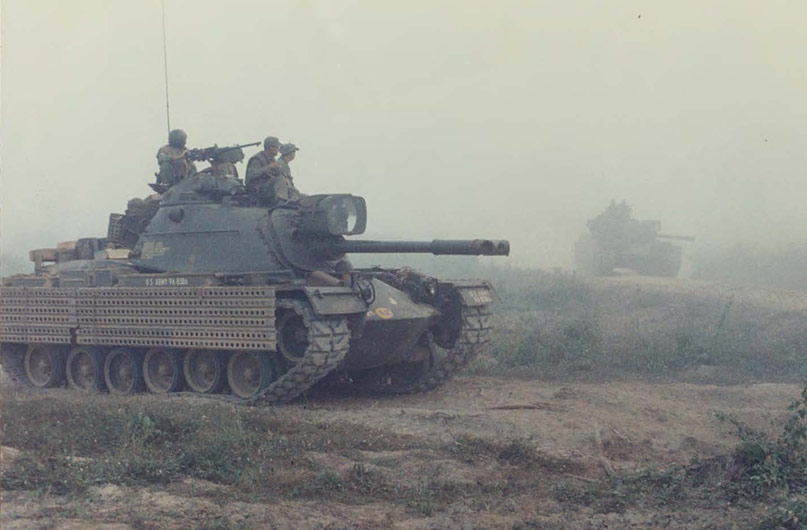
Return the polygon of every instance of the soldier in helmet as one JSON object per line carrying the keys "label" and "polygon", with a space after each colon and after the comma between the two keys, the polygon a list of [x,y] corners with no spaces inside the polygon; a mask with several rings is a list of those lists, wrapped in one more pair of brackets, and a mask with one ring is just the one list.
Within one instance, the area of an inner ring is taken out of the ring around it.
{"label": "soldier in helmet", "polygon": [[280,146],[280,158],[278,162],[280,165],[280,176],[275,179],[275,196],[278,200],[291,201],[299,199],[301,194],[294,185],[294,179],[291,175],[291,170],[289,164],[295,157],[300,148],[293,144],[284,144]]}
{"label": "soldier in helmet", "polygon": [[292,143],[286,143],[281,146],[280,151],[281,156],[278,161],[280,166],[280,173],[288,179],[292,181],[292,177],[290,169],[289,163],[295,159],[296,153],[300,149]]}
{"label": "soldier in helmet", "polygon": [[187,138],[187,134],[182,130],[176,129],[169,132],[169,143],[158,150],[157,157],[159,168],[157,175],[157,183],[167,186],[172,186],[184,178],[196,173],[196,168],[192,161],[185,158],[188,151],[185,147]]}
{"label": "soldier in helmet", "polygon": [[299,199],[301,195],[294,185],[289,165],[289,163],[295,159],[296,152],[300,149],[292,143],[282,144],[280,150],[281,156],[279,160],[280,169],[280,175],[276,178],[274,187],[275,195],[278,200],[291,201]]}
{"label": "soldier in helmet", "polygon": [[274,179],[280,175],[280,164],[275,159],[279,151],[281,144],[277,137],[270,136],[265,138],[264,143],[264,150],[252,156],[248,162],[246,172],[246,180],[245,184],[248,192],[251,195],[261,204],[270,204],[275,202],[276,198],[274,192]]}

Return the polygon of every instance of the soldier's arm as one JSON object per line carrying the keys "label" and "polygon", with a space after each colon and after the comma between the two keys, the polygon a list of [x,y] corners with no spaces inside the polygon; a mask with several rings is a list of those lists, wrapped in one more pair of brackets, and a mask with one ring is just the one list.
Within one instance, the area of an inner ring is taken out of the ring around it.
{"label": "soldier's arm", "polygon": [[184,150],[177,154],[176,155],[162,149],[158,151],[157,156],[158,163],[170,162],[174,160],[180,159],[185,157],[187,150]]}
{"label": "soldier's arm", "polygon": [[263,177],[261,176],[270,177],[275,173],[271,170],[275,170],[279,168],[279,163],[276,161],[274,161],[269,164],[264,166],[258,166],[258,162],[253,162],[247,165],[247,177],[252,178]]}

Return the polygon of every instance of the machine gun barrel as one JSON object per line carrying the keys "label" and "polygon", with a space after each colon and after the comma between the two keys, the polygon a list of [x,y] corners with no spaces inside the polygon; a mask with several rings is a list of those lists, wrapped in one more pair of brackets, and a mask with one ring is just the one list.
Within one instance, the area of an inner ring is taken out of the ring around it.
{"label": "machine gun barrel", "polygon": [[697,239],[695,237],[689,236],[676,235],[659,233],[655,236],[660,239],[665,239],[683,241],[693,242]]}
{"label": "machine gun barrel", "polygon": [[430,253],[436,255],[509,255],[510,247],[509,240],[500,240],[474,239],[476,240],[443,240],[421,241],[397,241],[393,242],[365,240],[339,240],[334,243],[332,249],[340,253]]}

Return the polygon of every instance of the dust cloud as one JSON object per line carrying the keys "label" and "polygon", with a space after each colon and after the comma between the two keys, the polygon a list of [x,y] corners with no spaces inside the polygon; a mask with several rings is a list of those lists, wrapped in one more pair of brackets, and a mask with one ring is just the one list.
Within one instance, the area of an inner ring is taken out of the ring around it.
{"label": "dust cloud", "polygon": [[[662,219],[664,232],[696,235],[699,245],[804,242],[807,124],[807,33],[802,29],[807,10],[804,3],[719,1],[662,3],[640,2],[437,2],[305,1],[270,4],[256,1],[165,0],[171,125],[188,131],[190,146],[252,142],[271,134],[302,147],[292,169],[303,192],[352,192],[368,199],[370,235],[394,238],[510,238],[513,250],[509,263],[521,266],[571,266],[571,248],[586,222],[612,199],[626,199],[638,217]],[[2,185],[2,252],[7,256],[24,256],[27,250],[78,237],[104,235],[109,212],[122,212],[129,197],[148,195],[156,166],[154,154],[167,141],[160,0],[133,2],[39,0],[2,2]]]}

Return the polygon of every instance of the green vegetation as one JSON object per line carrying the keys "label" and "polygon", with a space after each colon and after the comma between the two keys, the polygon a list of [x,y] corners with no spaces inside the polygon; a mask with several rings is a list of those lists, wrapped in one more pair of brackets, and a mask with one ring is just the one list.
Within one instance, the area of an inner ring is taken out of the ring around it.
{"label": "green vegetation", "polygon": [[610,475],[607,481],[581,484],[565,482],[554,485],[553,492],[555,499],[572,509],[578,506],[589,506],[602,513],[623,511],[631,506],[655,507],[660,510],[678,507],[704,508],[733,505],[764,507],[767,513],[757,525],[758,530],[795,530],[807,527],[807,386],[805,384],[799,400],[793,402],[778,435],[755,429],[727,415],[718,413],[718,417],[732,426],[739,441],[731,453],[663,470],[647,469],[632,473]]}
{"label": "green vegetation", "polygon": [[23,450],[24,454],[3,470],[2,487],[7,490],[40,490],[58,494],[79,494],[98,484],[139,485],[166,484],[181,477],[192,477],[226,485],[238,485],[237,491],[245,493],[279,494],[286,485],[281,481],[265,481],[274,468],[290,463],[317,484],[322,481],[301,458],[306,452],[320,450],[361,450],[369,447],[396,449],[407,447],[414,442],[384,433],[344,426],[278,420],[267,410],[215,403],[186,402],[179,399],[161,400],[157,398],[119,399],[112,396],[83,396],[80,407],[70,401],[48,396],[34,400],[20,400],[14,397],[4,397],[2,421],[3,444]]}
{"label": "green vegetation", "polygon": [[729,289],[680,292],[675,289],[654,288],[650,285],[589,280],[558,272],[493,269],[492,279],[502,298],[495,315],[495,330],[490,353],[476,360],[471,367],[472,373],[564,380],[641,379],[726,383],[757,380],[796,382],[807,374],[805,312],[776,307],[775,293],[770,305],[735,298]]}
{"label": "green vegetation", "polygon": [[767,432],[754,429],[734,418],[720,414],[721,419],[733,425],[739,440],[733,454],[733,469],[726,486],[727,493],[734,499],[741,498],[764,499],[772,506],[768,516],[760,525],[760,529],[795,529],[807,527],[807,385],[805,385],[798,400],[793,401],[781,432],[776,437]]}

